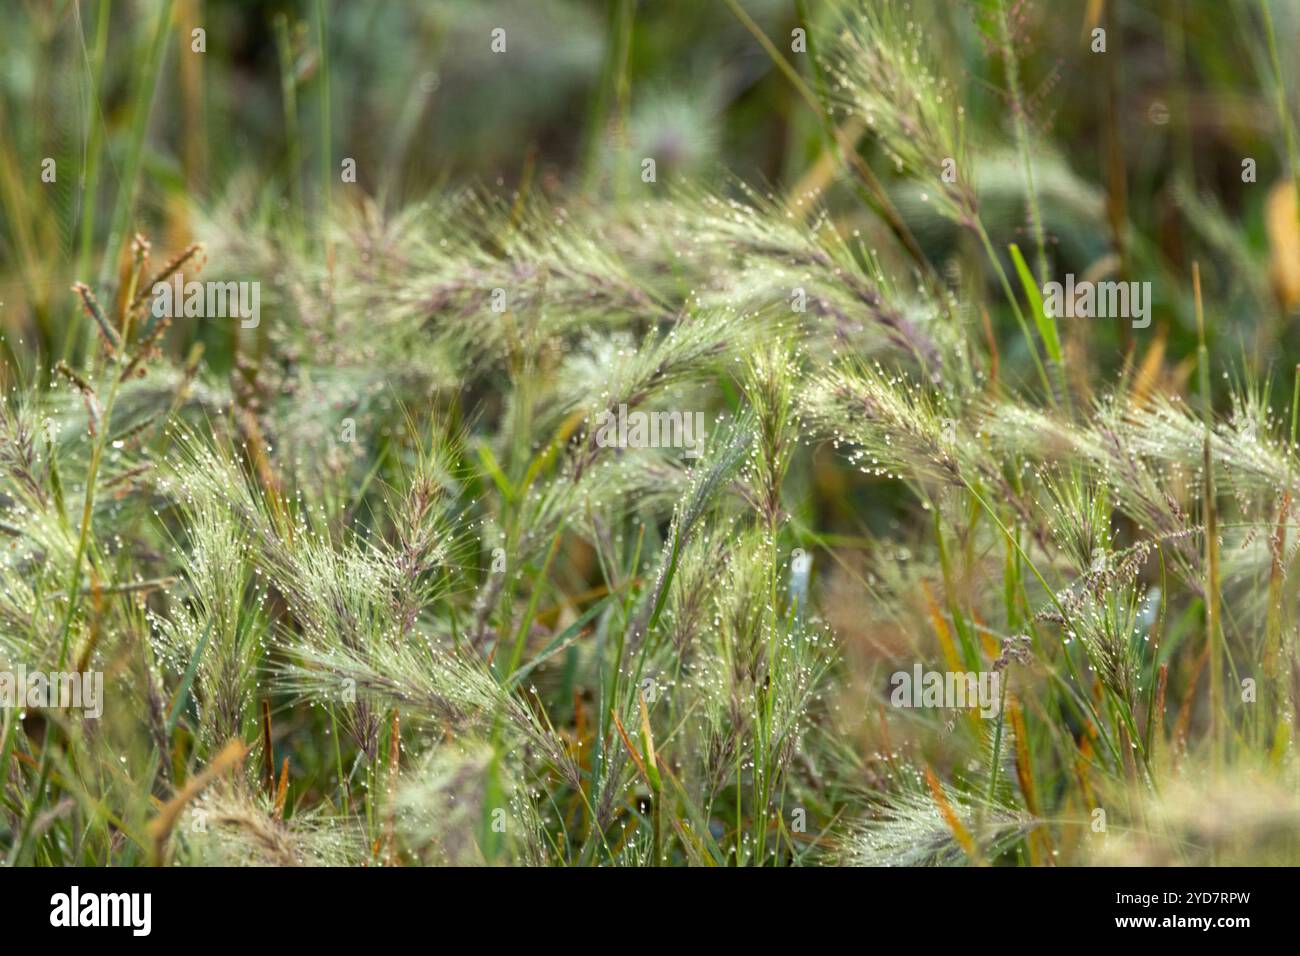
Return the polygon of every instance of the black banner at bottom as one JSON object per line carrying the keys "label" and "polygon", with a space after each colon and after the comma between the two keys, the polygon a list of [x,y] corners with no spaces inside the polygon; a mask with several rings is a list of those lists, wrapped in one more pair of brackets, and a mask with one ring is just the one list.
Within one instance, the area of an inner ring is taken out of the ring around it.
{"label": "black banner at bottom", "polygon": [[92,934],[117,944],[231,939],[274,945],[370,943],[428,920],[445,931],[487,929],[493,938],[552,939],[567,921],[576,937],[607,929],[622,940],[633,926],[642,942],[688,932],[674,913],[692,923],[716,921],[716,931],[730,941],[767,937],[783,920],[798,932],[834,926],[912,926],[924,941],[938,926],[982,940],[1000,923],[1006,927],[1041,925],[1064,939],[1137,936],[1185,940],[1189,933],[1229,943],[1239,934],[1262,930],[1276,935],[1293,925],[1295,904],[1293,871],[1256,869],[910,869],[906,870],[796,869],[779,871],[555,870],[277,869],[276,870],[170,869],[0,869],[0,897],[5,900],[4,938],[16,953],[27,937],[80,935],[83,942]]}

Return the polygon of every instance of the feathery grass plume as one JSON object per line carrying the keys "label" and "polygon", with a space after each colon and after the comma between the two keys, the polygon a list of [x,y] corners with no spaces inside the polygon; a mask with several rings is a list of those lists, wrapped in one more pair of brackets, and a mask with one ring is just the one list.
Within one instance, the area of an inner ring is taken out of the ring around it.
{"label": "feathery grass plume", "polygon": [[713,624],[712,603],[721,584],[719,569],[725,567],[731,550],[730,535],[734,533],[734,520],[705,529],[693,537],[682,550],[674,576],[670,599],[663,615],[665,625],[671,629],[673,647],[684,657]]}
{"label": "feathery grass plume", "polygon": [[662,609],[681,549],[689,543],[710,508],[714,507],[716,499],[742,466],[747,452],[754,439],[754,422],[751,415],[745,414],[729,423],[721,429],[705,458],[691,473],[691,480],[676,508],[667,542],[667,552],[653,588],[647,595],[651,599],[644,602],[632,633],[642,635],[652,625]]}
{"label": "feathery grass plume", "polygon": [[[240,469],[229,446],[207,442],[186,431],[175,435],[172,469],[160,488],[183,503],[228,510],[247,536],[253,563],[285,600],[303,632],[296,640],[329,646],[332,640],[345,643],[363,653],[367,638],[382,626],[383,596],[388,593],[393,571],[361,546],[336,552],[321,529],[310,526],[305,516],[287,514],[282,502]],[[372,756],[377,734],[376,720],[364,701],[347,711],[357,742]]]}
{"label": "feathery grass plume", "polygon": [[[1113,534],[1110,524],[1111,507],[1105,484],[1086,475],[1061,474],[1059,469],[1044,468],[1038,473],[1047,497],[1040,505],[1051,514],[1051,535],[1077,572],[1104,571],[1108,565],[1107,554],[1113,546]],[[1098,583],[1098,589],[1104,588],[1108,582],[1103,581]]]}
{"label": "feathery grass plume", "polygon": [[725,359],[742,357],[748,344],[757,342],[765,327],[760,317],[726,309],[690,313],[664,331],[647,333],[639,347],[614,341],[597,354],[567,365],[569,387],[575,394],[561,398],[560,410],[571,411],[587,406],[586,426],[578,432],[573,443],[574,476],[577,481],[601,453],[596,418],[602,413],[617,415],[625,404],[630,411],[648,402],[652,396],[670,394],[673,387],[718,367]]}
{"label": "feathery grass plume", "polygon": [[[433,554],[412,538],[395,543],[356,536],[336,543],[309,513],[287,514],[238,469],[227,450],[178,434],[175,474],[163,488],[183,500],[210,501],[228,509],[247,528],[255,565],[292,612],[293,628],[281,627],[275,642],[288,656],[275,667],[288,691],[319,703],[343,705],[358,744],[373,760],[378,742],[377,705],[399,705],[406,711],[455,726],[475,726],[499,713],[569,780],[576,776],[565,751],[532,712],[483,667],[417,626],[428,600],[441,600],[420,580]],[[412,492],[417,496],[430,493],[433,459],[427,459]],[[419,505],[426,521],[430,500]],[[401,505],[409,511],[413,501],[408,494]]]}
{"label": "feathery grass plume", "polygon": [[765,787],[770,800],[784,783],[783,777],[817,715],[816,698],[832,661],[831,641],[818,624],[805,625],[788,616],[773,616],[771,554],[764,541],[765,528],[740,532],[725,565],[725,575],[714,596],[714,627],[702,636],[691,670],[693,686],[703,699],[701,769],[712,800],[728,782],[740,787],[741,779],[731,780],[739,766],[751,769],[754,784]]}
{"label": "feathery grass plume", "polygon": [[797,443],[797,424],[795,418],[795,358],[789,345],[778,340],[752,354],[746,368],[745,391],[756,422],[756,435],[747,469],[748,498],[768,529],[774,532],[782,516],[781,489]]}
{"label": "feathery grass plume", "polygon": [[979,211],[967,153],[965,111],[954,83],[942,75],[934,63],[932,34],[937,27],[914,20],[911,5],[888,1],[847,7],[836,43],[826,55],[825,70],[836,81],[831,93],[841,115],[860,114],[877,141],[893,160],[897,170],[931,185],[937,209],[961,225],[974,226]]}
{"label": "feathery grass plume", "polygon": [[[619,641],[620,656],[614,663],[616,671],[622,672],[626,662],[645,660],[645,655],[666,641],[666,634],[661,634],[660,619],[668,604],[672,586],[682,559],[702,524],[717,506],[716,500],[741,468],[753,438],[753,422],[748,415],[732,422],[710,446],[703,459],[692,471],[691,479],[675,509],[658,562],[658,568],[643,591]],[[600,789],[602,797],[596,807],[596,820],[602,831],[612,821],[616,802],[628,779],[628,758],[625,750],[617,750],[606,766]],[[638,696],[630,687],[624,699],[617,702],[628,721],[639,721]]]}
{"label": "feathery grass plume", "polygon": [[[1089,573],[1078,589],[1059,598],[1069,617],[1061,618],[1050,609],[1040,613],[1041,619],[1053,619],[1066,627],[1066,643],[1080,642],[1094,671],[1103,684],[1129,712],[1135,711],[1138,703],[1138,657],[1134,647],[1141,639],[1140,623],[1150,616],[1149,599],[1140,594],[1133,581],[1140,561],[1127,560],[1099,549]],[[1143,548],[1138,553],[1144,556],[1149,549]]]}
{"label": "feathery grass plume", "polygon": [[[926,184],[917,197],[928,205],[933,195],[935,210],[953,222],[977,235],[1025,340],[1044,389],[1054,403],[1065,396],[1063,373],[1051,380],[999,255],[979,214],[979,206],[966,148],[966,115],[952,83],[938,74],[929,35],[936,27],[913,20],[913,6],[890,0],[847,11],[836,52],[831,55],[826,72],[836,80],[834,95],[841,101],[840,112],[861,115],[899,171]],[[1043,246],[1037,200],[1031,179],[1026,182],[1040,251]],[[1028,152],[1023,124],[1017,125],[1022,171],[1027,171]],[[1057,334],[1050,316],[1042,330],[1050,356]]]}
{"label": "feathery grass plume", "polygon": [[[521,335],[532,349],[545,351],[558,341],[576,336],[594,323],[605,327],[615,316],[668,318],[672,311],[631,278],[618,255],[622,245],[606,239],[611,229],[595,209],[527,203],[519,212],[487,193],[460,193],[438,203],[415,206],[389,221],[372,205],[339,224],[335,239],[345,256],[333,278],[342,325],[336,325],[330,336],[336,339],[360,328],[359,317],[366,316],[367,349],[382,348],[406,367],[412,363],[398,351],[404,342],[427,351],[414,333],[424,326],[443,357],[463,372],[489,373],[519,352]],[[306,260],[301,265],[317,272]]]}
{"label": "feathery grass plume", "polygon": [[1002,454],[1041,462],[1043,467],[1064,470],[1056,482],[1057,471],[1047,472],[1047,481],[1058,489],[1080,479],[1069,470],[1078,469],[1099,487],[1103,482],[1115,506],[1166,552],[1167,558],[1192,587],[1198,588],[1200,561],[1192,538],[1198,531],[1186,496],[1181,490],[1181,475],[1168,472],[1127,438],[1127,413],[1116,400],[1099,400],[1092,421],[1080,426],[1053,414],[1009,402],[994,403],[983,408],[980,427]]}
{"label": "feathery grass plume", "polygon": [[330,646],[289,645],[293,660],[280,668],[280,678],[286,689],[304,699],[324,703],[341,701],[354,693],[358,702],[400,706],[410,713],[459,732],[486,727],[497,713],[506,720],[510,733],[538,759],[549,762],[565,781],[576,786],[577,772],[566,749],[540,718],[506,688],[479,662],[467,660],[459,653],[413,643],[399,646],[380,642],[367,649],[355,649],[340,643]]}
{"label": "feathery grass plume", "polygon": [[871,254],[864,251],[860,235],[846,236],[816,196],[799,196],[786,203],[740,183],[738,197],[682,190],[673,199],[646,214],[665,219],[657,228],[670,229],[686,241],[672,250],[674,261],[697,277],[696,293],[706,305],[714,301],[758,309],[784,300],[792,314],[808,316],[799,325],[800,337],[813,355],[866,346],[881,348],[877,333],[884,333],[885,343],[932,369],[954,375],[959,351],[953,330],[943,323],[949,304],[933,302],[923,293],[912,303],[898,295]]}
{"label": "feathery grass plume", "polygon": [[481,865],[484,859],[478,840],[484,822],[491,819],[490,809],[486,805],[489,768],[494,760],[494,749],[488,742],[471,738],[435,748],[426,755],[417,769],[407,773],[400,782],[396,796],[401,837],[406,852],[423,864],[462,865]]}
{"label": "feathery grass plume", "polygon": [[310,866],[360,866],[368,860],[364,832],[356,821],[307,812],[296,814],[287,821],[277,816],[264,800],[227,785],[211,789],[186,810],[176,831],[174,862],[180,865],[234,867],[251,866],[289,867]]}
{"label": "feathery grass plume", "polygon": [[266,641],[267,622],[261,606],[265,595],[246,601],[246,594],[254,585],[254,565],[247,533],[231,510],[222,503],[207,497],[180,503],[187,540],[181,546],[186,548],[183,576],[188,584],[189,597],[168,616],[155,620],[161,660],[176,674],[183,674],[196,663],[194,695],[199,717],[199,733],[208,747],[216,748],[231,738],[249,736],[260,656]]}
{"label": "feathery grass plume", "polygon": [[482,865],[485,861],[482,843],[485,834],[500,835],[508,863],[538,867],[555,862],[547,845],[545,828],[527,788],[519,782],[519,766],[509,768],[494,793],[489,784],[490,769],[496,760],[491,743],[471,736],[432,748],[416,768],[402,775],[396,794],[400,837],[404,852],[423,865]]}
{"label": "feathery grass plume", "polygon": [[47,485],[50,463],[37,451],[37,436],[40,431],[40,424],[33,396],[6,397],[0,404],[0,469],[6,480],[8,494],[14,496],[11,509],[42,511],[48,503]]}
{"label": "feathery grass plume", "polygon": [[741,781],[731,779],[738,765],[751,766],[757,755],[751,745],[753,727],[762,708],[765,689],[770,689],[770,665],[766,648],[778,638],[768,630],[771,568],[768,549],[761,546],[757,532],[743,532],[729,556],[725,568],[724,586],[719,589],[714,610],[715,627],[706,638],[705,645],[693,668],[704,702],[702,768],[710,799],[715,798],[725,783],[732,782],[739,789]]}
{"label": "feathery grass plume", "polygon": [[44,405],[37,394],[15,391],[0,398],[0,539],[6,543],[0,555],[0,652],[29,660],[41,655],[49,634],[58,627],[49,614],[50,609],[39,593],[44,583],[44,569],[60,567],[71,558],[75,544],[58,512],[61,496],[51,484],[55,435],[54,409]]}
{"label": "feathery grass plume", "polygon": [[[1211,450],[1216,463],[1216,481],[1228,495],[1255,491],[1280,492],[1284,490],[1296,491],[1294,471],[1294,454],[1276,434],[1279,425],[1258,399],[1242,392],[1234,392],[1231,397],[1234,412],[1230,419],[1215,422],[1211,437]],[[1125,436],[1135,451],[1163,465],[1193,473],[1201,468],[1204,425],[1195,412],[1184,403],[1164,396],[1154,396],[1144,408],[1137,410],[1122,422]]]}
{"label": "feathery grass plume", "polygon": [[926,480],[958,484],[981,456],[979,446],[955,418],[944,416],[943,398],[901,372],[891,374],[879,365],[869,366],[861,363],[832,369],[815,377],[802,395],[802,414],[819,435],[830,438],[837,448],[844,443],[855,447],[847,454],[851,463],[864,473],[880,476],[894,475],[909,480]]}
{"label": "feathery grass plume", "polygon": [[[870,815],[855,822],[848,829],[837,852],[840,863],[857,866],[949,866],[970,863],[970,858],[959,842],[938,801],[924,786],[910,785],[870,808]],[[995,859],[1013,846],[1038,824],[1027,814],[939,784],[947,806],[966,831],[981,838],[975,849],[982,859]],[[978,813],[981,828],[976,831]]]}

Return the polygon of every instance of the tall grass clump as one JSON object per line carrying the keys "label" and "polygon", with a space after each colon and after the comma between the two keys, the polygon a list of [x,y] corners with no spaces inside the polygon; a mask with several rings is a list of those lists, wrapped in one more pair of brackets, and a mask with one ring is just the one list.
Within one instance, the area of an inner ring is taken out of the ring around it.
{"label": "tall grass clump", "polygon": [[[1157,18],[1109,3],[1070,13],[1030,2],[725,3],[689,11],[698,91],[661,62],[690,35],[646,4],[487,3],[510,39],[488,71],[478,6],[444,1],[368,11],[318,0],[258,25],[253,14],[212,11],[202,70],[173,41],[189,4],[155,3],[141,23],[116,8],[34,11],[0,46],[20,66],[0,80],[0,538],[0,675],[36,672],[103,679],[102,708],[15,698],[0,710],[0,853],[7,865],[637,866],[1297,864],[1298,368],[1291,318],[1300,303],[1292,77],[1278,55],[1300,25],[1279,3],[1186,11],[1186,64],[1150,62],[1141,96],[1105,73],[1165,45]],[[1046,286],[1068,274],[1082,283],[1144,283],[1151,322],[1049,313]],[[21,81],[52,62],[73,67],[86,114],[6,133],[37,92]],[[258,317],[162,306],[186,282],[259,288]],[[899,683],[925,671],[994,688],[991,700],[912,697]],[[1184,100],[1252,103],[1259,124],[1169,111]],[[269,65],[212,41],[260,29]],[[78,203],[29,175],[48,153]],[[1240,62],[1256,66],[1231,94],[1215,84]],[[491,84],[502,116],[481,107],[478,83]],[[569,106],[588,97],[575,143]]]}

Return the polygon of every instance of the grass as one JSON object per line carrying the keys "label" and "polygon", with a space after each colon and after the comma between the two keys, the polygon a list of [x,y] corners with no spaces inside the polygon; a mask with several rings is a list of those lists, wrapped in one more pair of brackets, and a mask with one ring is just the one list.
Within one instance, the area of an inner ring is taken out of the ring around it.
{"label": "grass", "polygon": [[[0,283],[5,341],[0,432],[0,670],[102,673],[104,715],[38,704],[0,708],[0,852],[8,865],[545,865],[622,866],[1284,864],[1298,863],[1296,503],[1300,368],[1291,356],[1297,223],[1276,210],[1294,176],[1294,84],[1277,55],[1300,24],[1276,4],[1189,4],[1177,29],[1131,4],[1103,2],[1056,32],[1057,11],[1022,2],[785,4],[727,0],[692,11],[697,35],[632,2],[395,6],[366,18],[324,0],[256,14],[204,14],[210,52],[197,66],[175,26],[197,14],[165,0],[139,20],[109,4],[31,13],[0,45],[7,63],[65,63],[88,107],[68,141],[59,124],[15,126],[24,92],[17,66],[0,82]],[[1151,326],[1048,315],[1042,286],[1064,276],[1151,282]],[[174,278],[260,283],[262,312],[255,332],[228,316],[157,316],[154,284]],[[914,669],[996,675],[996,708],[898,705],[893,678]],[[698,458],[674,443],[606,442],[600,420],[691,421],[707,422]],[[1174,47],[1188,62],[1154,67],[1141,96],[1126,84],[1133,57]],[[468,69],[506,115],[457,104]],[[580,75],[583,110],[533,95]],[[653,133],[652,99],[702,123]],[[228,47],[239,27],[264,40],[265,63]],[[711,117],[700,104],[715,78],[731,98]],[[685,82],[668,54],[685,44],[699,59]],[[1090,51],[1097,22],[1123,60]],[[1164,102],[1204,104],[1196,123],[1179,108],[1158,123]],[[56,157],[62,193],[31,172]],[[431,106],[373,95],[418,87]],[[357,159],[359,183],[336,179],[342,157]],[[493,27],[507,29],[507,53],[489,53]],[[1257,159],[1259,182],[1241,180],[1242,155]],[[533,45],[562,23],[569,44]]]}

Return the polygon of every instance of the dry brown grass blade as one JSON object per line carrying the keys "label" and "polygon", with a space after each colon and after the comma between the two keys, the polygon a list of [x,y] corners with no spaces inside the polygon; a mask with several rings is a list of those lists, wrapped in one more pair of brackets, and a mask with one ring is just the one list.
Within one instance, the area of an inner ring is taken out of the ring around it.
{"label": "dry brown grass blade", "polygon": [[289,758],[285,756],[283,763],[275,797],[274,816],[283,820],[284,809],[286,804],[288,781]]}
{"label": "dry brown grass blade", "polygon": [[256,415],[245,406],[233,411],[234,420],[244,439],[244,445],[271,511],[280,526],[288,531],[292,526],[282,494],[282,484],[266,451],[268,444]]}
{"label": "dry brown grass blade", "polygon": [[628,750],[631,757],[642,777],[649,786],[650,779],[640,755],[627,734],[616,711],[611,710],[612,716],[618,732]]}
{"label": "dry brown grass blade", "polygon": [[926,602],[928,612],[946,663],[950,671],[957,672],[965,670],[956,651],[950,631],[928,581],[922,580],[921,585]]}
{"label": "dry brown grass blade", "polygon": [[1179,757],[1186,750],[1188,733],[1196,691],[1202,673],[1209,658],[1209,646],[1203,648],[1194,666],[1193,671],[1180,705],[1180,712],[1176,725],[1174,735],[1175,748]]}
{"label": "dry brown grass blade", "polygon": [[1157,331],[1156,339],[1144,354],[1130,390],[1130,403],[1132,408],[1140,408],[1145,404],[1159,380],[1160,372],[1165,354],[1166,333],[1163,327]]}
{"label": "dry brown grass blade", "polygon": [[98,576],[92,568],[89,589],[83,589],[83,593],[89,593],[91,612],[88,617],[89,633],[76,659],[77,672],[86,672],[89,668],[90,659],[104,636],[101,624],[105,611],[105,590]]}
{"label": "dry brown grass blade", "polygon": [[250,750],[241,740],[231,739],[221,750],[209,765],[199,774],[191,778],[188,782],[173,798],[163,805],[158,814],[148,825],[147,832],[154,842],[153,855],[153,866],[163,865],[167,841],[183,809],[216,778],[238,766]]}
{"label": "dry brown grass blade", "polygon": [[1085,35],[1089,34],[1094,28],[1100,24],[1105,7],[1105,0],[1088,0],[1084,20],[1084,27],[1083,31]]}
{"label": "dry brown grass blade", "polygon": [[[1034,776],[1025,720],[1019,703],[1013,700],[1008,702],[1008,709],[1015,745],[1017,775],[1026,807],[1034,817],[1041,817]],[[1039,826],[1029,837],[1028,842],[1032,866],[1051,862],[1051,842],[1045,830]]]}
{"label": "dry brown grass blade", "polygon": [[1090,761],[1091,747],[1084,741],[1074,759],[1074,767],[1085,805],[1090,810],[1099,805],[1092,783],[1090,769]]}
{"label": "dry brown grass blade", "polygon": [[959,845],[974,865],[984,865],[973,838],[969,831],[959,819],[943,791],[941,784],[928,765],[925,769],[925,777],[932,796],[941,815]]}
{"label": "dry brown grass blade", "polygon": [[1266,224],[1271,256],[1270,270],[1274,293],[1284,308],[1289,311],[1300,304],[1300,224],[1297,220],[1295,187],[1289,179],[1278,183],[1269,193],[1266,206]]}
{"label": "dry brown grass blade", "polygon": [[263,783],[268,795],[274,798],[275,792],[275,776],[274,757],[272,745],[272,729],[269,702],[265,699],[261,702],[262,722],[263,768]]}

